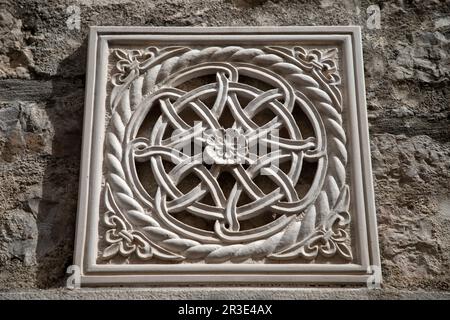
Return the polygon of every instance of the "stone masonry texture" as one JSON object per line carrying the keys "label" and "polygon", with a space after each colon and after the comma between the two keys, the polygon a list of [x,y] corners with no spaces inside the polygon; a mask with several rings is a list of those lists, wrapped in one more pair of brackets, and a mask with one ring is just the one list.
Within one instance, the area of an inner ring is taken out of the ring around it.
{"label": "stone masonry texture", "polygon": [[[0,0],[0,299],[15,298],[266,298],[450,298],[450,11],[450,1],[428,0],[369,1],[347,0],[342,1],[256,0],[48,0]],[[365,74],[380,246],[383,271],[383,288],[378,290],[357,289],[277,288],[230,290],[228,295],[222,288],[198,288],[187,290],[183,288],[138,290],[84,289],[71,292],[64,288],[66,277],[65,270],[72,263],[78,190],[88,28],[92,25],[182,26],[361,25],[363,36]],[[367,8],[372,5],[380,6],[381,29],[367,28]],[[78,12],[80,17],[78,29],[73,15]]]}

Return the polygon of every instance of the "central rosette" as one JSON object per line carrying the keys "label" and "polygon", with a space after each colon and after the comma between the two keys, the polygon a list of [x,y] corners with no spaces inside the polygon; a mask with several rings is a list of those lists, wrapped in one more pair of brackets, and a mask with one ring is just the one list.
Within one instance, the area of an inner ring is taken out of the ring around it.
{"label": "central rosette", "polygon": [[248,143],[246,138],[242,131],[237,129],[229,128],[227,129],[222,128],[214,130],[208,130],[204,133],[206,145],[203,155],[203,161],[207,164],[229,165],[244,164],[248,153]]}

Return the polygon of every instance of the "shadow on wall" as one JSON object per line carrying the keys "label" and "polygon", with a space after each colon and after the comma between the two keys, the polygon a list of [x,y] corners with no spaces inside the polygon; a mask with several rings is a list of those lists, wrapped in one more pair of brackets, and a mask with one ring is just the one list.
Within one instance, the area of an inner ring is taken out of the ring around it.
{"label": "shadow on wall", "polygon": [[53,130],[53,136],[51,144],[51,152],[45,156],[46,167],[44,172],[41,198],[30,200],[30,206],[35,206],[33,211],[37,213],[36,222],[37,220],[38,236],[36,250],[36,261],[37,265],[36,284],[39,288],[47,288],[64,286],[67,266],[72,265],[77,206],[79,173],[81,153],[82,130],[84,106],[84,93],[87,38],[82,45],[74,52],[59,64],[56,76],[52,77],[52,94],[46,102],[45,107],[50,125]]}

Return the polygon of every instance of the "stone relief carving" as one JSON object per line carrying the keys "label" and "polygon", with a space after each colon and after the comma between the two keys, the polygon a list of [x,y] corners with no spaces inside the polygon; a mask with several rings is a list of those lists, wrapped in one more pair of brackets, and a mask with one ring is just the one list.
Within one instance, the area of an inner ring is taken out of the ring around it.
{"label": "stone relief carving", "polygon": [[[203,260],[210,263],[266,258],[276,260],[340,256],[348,261],[352,260],[349,235],[345,230],[350,221],[348,187],[345,182],[347,157],[345,132],[342,127],[342,104],[337,67],[337,48],[325,50],[278,47],[248,48],[229,46],[197,49],[188,47],[151,47],[141,50],[114,49],[113,53],[118,59],[111,81],[113,85],[110,102],[112,115],[106,134],[105,158],[107,169],[104,197],[107,210],[103,217],[107,229],[104,240],[109,244],[100,255],[105,261],[119,254],[125,257],[135,254],[139,259],[147,260],[153,257],[173,261]],[[295,187],[301,178],[303,161],[317,162],[317,172],[307,194],[300,198]],[[154,197],[146,191],[136,171],[135,162],[148,162],[158,185]],[[206,230],[181,222],[173,213],[188,213],[213,222],[214,230]],[[292,113],[294,108],[301,108],[313,128],[314,136],[304,138]],[[269,212],[278,216],[273,221],[255,228],[240,230],[240,222]],[[155,104],[160,106],[161,114],[145,137],[136,136],[146,116],[155,109]],[[235,181],[230,194],[226,197],[216,178],[224,171],[230,172]],[[214,75],[215,81],[185,91],[178,88],[185,83],[206,75]],[[181,192],[177,185],[192,172],[200,179],[200,183],[187,192]],[[259,175],[264,175],[273,181],[277,188],[267,194],[252,180]],[[273,112],[273,118],[262,126],[252,120],[266,108]],[[272,88],[265,91],[239,81],[242,76],[268,84]],[[200,117],[196,125],[190,125],[179,115],[186,109]],[[230,110],[233,124],[225,129],[219,121],[226,107]],[[199,146],[200,152],[187,154],[181,150],[192,142]],[[271,144],[270,152],[258,155],[257,144]],[[245,192],[250,199],[249,203],[238,205],[239,199]],[[233,137],[241,140],[240,149],[229,145]],[[288,161],[290,170],[283,171],[277,164]],[[214,204],[206,204],[201,201],[209,193]],[[163,160],[172,163],[174,167],[170,170],[164,169]],[[164,138],[169,127],[176,129],[170,137]],[[277,135],[283,127],[287,132],[287,138]],[[203,102],[211,97],[215,100],[209,105]],[[250,102],[242,105],[241,96]]]}
{"label": "stone relief carving", "polygon": [[79,206],[74,264],[80,266],[82,285],[189,283],[368,283],[380,269],[365,104],[360,33],[358,27],[200,28],[93,27],[90,34],[82,166],[80,176]]}

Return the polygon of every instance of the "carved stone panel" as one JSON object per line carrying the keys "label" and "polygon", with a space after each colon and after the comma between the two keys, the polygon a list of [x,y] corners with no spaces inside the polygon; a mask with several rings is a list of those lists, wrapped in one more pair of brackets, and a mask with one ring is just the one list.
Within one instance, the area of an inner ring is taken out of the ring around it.
{"label": "carved stone panel", "polygon": [[335,282],[364,283],[379,279],[379,261],[365,104],[360,31],[355,27],[203,28],[150,28],[94,27],[90,34],[88,71],[75,262],[81,269],[82,284],[230,283],[331,283]]}

